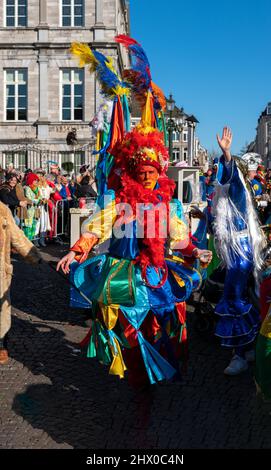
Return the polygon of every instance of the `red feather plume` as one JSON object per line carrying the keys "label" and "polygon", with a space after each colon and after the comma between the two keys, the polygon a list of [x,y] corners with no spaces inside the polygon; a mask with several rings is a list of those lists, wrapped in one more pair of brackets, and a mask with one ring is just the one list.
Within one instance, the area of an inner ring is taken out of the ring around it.
{"label": "red feather plume", "polygon": [[127,48],[131,45],[135,45],[136,44],[140,46],[142,45],[137,42],[137,41],[130,37],[126,35],[119,35],[114,38],[116,42],[120,43],[121,44],[125,47]]}

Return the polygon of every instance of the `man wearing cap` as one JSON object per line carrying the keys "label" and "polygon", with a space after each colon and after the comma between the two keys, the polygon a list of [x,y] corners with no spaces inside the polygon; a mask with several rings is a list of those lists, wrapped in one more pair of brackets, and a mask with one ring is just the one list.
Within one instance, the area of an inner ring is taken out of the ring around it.
{"label": "man wearing cap", "polygon": [[224,293],[214,312],[219,316],[215,334],[220,338],[222,346],[233,349],[234,353],[229,365],[223,372],[227,375],[237,375],[248,368],[248,361],[253,358],[253,343],[259,331],[260,320],[259,313],[247,298],[247,285],[250,274],[254,271],[255,275],[262,267],[262,251],[265,245],[265,238],[260,228],[253,202],[250,187],[254,171],[256,171],[260,158],[259,154],[245,154],[242,158],[232,157],[230,150],[232,142],[232,133],[229,127],[224,127],[222,138],[217,136],[218,143],[223,152],[219,165],[217,175],[217,185],[213,208],[214,222],[214,230],[217,252],[227,269],[224,287]]}
{"label": "man wearing cap", "polygon": [[248,173],[248,178],[252,193],[253,197],[256,198],[262,195],[263,190],[262,185],[257,177],[257,170],[262,160],[260,155],[256,153],[252,152],[248,152],[250,153],[247,153],[242,156],[242,160],[247,163]]}
{"label": "man wearing cap", "polygon": [[54,162],[53,161],[50,165],[50,174],[54,175],[55,179],[60,173],[60,169],[58,164]]}

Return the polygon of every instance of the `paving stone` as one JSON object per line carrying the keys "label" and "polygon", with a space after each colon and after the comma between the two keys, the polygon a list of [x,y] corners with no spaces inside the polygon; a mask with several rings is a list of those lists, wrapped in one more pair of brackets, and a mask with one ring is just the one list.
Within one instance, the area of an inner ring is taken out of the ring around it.
{"label": "paving stone", "polygon": [[[241,376],[227,379],[222,372],[230,356],[229,351],[222,351],[216,341],[200,338],[193,329],[193,313],[188,315],[190,359],[187,372],[180,383],[163,384],[155,387],[150,395],[138,394],[131,390],[127,382],[108,375],[107,371],[95,360],[90,360],[77,353],[78,345],[89,329],[89,313],[83,310],[70,309],[68,304],[69,287],[65,280],[45,264],[40,271],[18,260],[15,264],[15,274],[12,288],[13,322],[9,340],[11,360],[8,365],[0,367],[0,448],[41,448],[45,449],[70,448],[86,449],[119,448],[138,449],[146,447],[151,449],[164,448],[182,449],[193,448],[270,448],[271,406],[266,407],[256,398],[252,367]],[[58,258],[64,253],[52,245],[43,252],[47,260]]]}

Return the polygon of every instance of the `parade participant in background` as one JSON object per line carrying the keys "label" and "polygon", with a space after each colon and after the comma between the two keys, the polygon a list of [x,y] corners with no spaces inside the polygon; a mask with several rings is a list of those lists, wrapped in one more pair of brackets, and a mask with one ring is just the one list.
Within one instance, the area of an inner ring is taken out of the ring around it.
{"label": "parade participant in background", "polygon": [[24,202],[24,205],[19,207],[16,212],[19,222],[20,220],[19,225],[21,229],[24,227],[25,219],[27,219],[27,206],[31,206],[32,205],[32,201],[30,200],[25,196],[24,187],[22,183],[24,179],[24,173],[17,173],[20,177],[21,178],[17,177],[18,181],[17,185],[16,186],[16,194],[19,200],[20,201]]}
{"label": "parade participant in background", "polygon": [[59,205],[61,204],[62,198],[59,193],[56,186],[55,181],[55,175],[51,173],[47,175],[46,176],[46,180],[48,185],[51,189],[51,194],[48,203],[49,214],[51,229],[49,233],[49,239],[52,240],[54,239],[57,243],[62,244],[63,244],[62,240],[58,237],[57,236],[57,229],[58,221],[59,213],[58,215],[59,209]]}
{"label": "parade participant in background", "polygon": [[50,218],[49,213],[49,203],[50,197],[53,191],[53,190],[48,183],[45,176],[45,170],[41,168],[34,171],[38,175],[39,179],[38,187],[41,200],[40,201],[40,230],[39,245],[46,248],[46,238],[48,234],[51,230]]}
{"label": "parade participant in background", "polygon": [[216,328],[216,335],[220,338],[222,346],[233,349],[234,355],[229,365],[223,372],[228,375],[236,375],[248,368],[247,360],[250,358],[254,340],[258,334],[260,321],[259,314],[247,299],[246,289],[249,275],[254,270],[255,274],[261,268],[262,262],[261,252],[265,245],[265,238],[260,228],[250,192],[250,180],[255,167],[258,163],[258,157],[247,153],[241,158],[235,158],[231,156],[232,134],[230,128],[224,127],[222,138],[216,136],[223,155],[220,159],[217,177],[218,183],[213,207],[214,219],[214,231],[217,242],[217,252],[227,268],[223,297],[217,306],[215,311],[219,319]]}
{"label": "parade participant in background", "polygon": [[213,168],[208,170],[208,176],[207,183],[205,183],[205,200],[207,205],[202,212],[196,205],[192,205],[190,213],[192,218],[200,219],[197,228],[192,237],[193,242],[198,248],[211,250],[213,255],[211,263],[204,269],[201,268],[201,273],[204,280],[208,277],[217,269],[220,264],[220,261],[216,253],[213,237],[213,217],[212,213],[213,201],[215,195],[216,179],[218,160],[216,157],[213,162]]}
{"label": "parade participant in background", "polygon": [[73,202],[71,192],[69,186],[68,176],[65,172],[60,178],[60,183],[58,186],[58,190],[60,195],[61,195],[63,202],[62,201],[63,207],[62,216],[63,220],[61,222],[61,218],[57,219],[62,223],[64,233],[69,233],[69,211],[72,206],[73,208]]}
{"label": "parade participant in background", "polygon": [[264,174],[264,167],[260,164],[262,160],[261,155],[254,153],[247,153],[242,157],[248,160],[252,158],[254,159],[254,165],[250,162],[250,169],[248,172],[248,178],[251,189],[252,195],[253,200],[257,214],[262,225],[266,224],[269,217],[270,207],[268,207],[268,203],[271,197],[266,193],[266,182]]}
{"label": "parade participant in background", "polygon": [[33,244],[37,247],[40,246],[38,242],[39,237],[40,225],[40,212],[39,205],[41,201],[42,197],[41,197],[38,185],[39,183],[39,176],[33,173],[27,173],[25,181],[26,184],[24,188],[25,192],[25,196],[32,202],[32,206],[28,206],[27,211],[27,217],[24,221],[24,225],[23,229],[26,236],[29,240],[33,240]]}
{"label": "parade participant in background", "polygon": [[248,162],[248,167],[247,178],[249,182],[251,188],[251,192],[254,199],[262,195],[263,190],[263,186],[262,182],[261,182],[257,171],[262,160],[260,155],[256,153],[252,152],[248,152],[242,156],[242,160]]}
{"label": "parade participant in background", "polygon": [[1,274],[0,279],[0,364],[4,364],[8,362],[7,334],[10,329],[11,325],[10,287],[11,283],[13,267],[12,268],[10,257],[11,249],[15,249],[26,261],[33,263],[40,263],[40,258],[36,249],[23,233],[16,225],[14,221],[11,213],[7,206],[0,202],[0,218],[1,222],[0,227],[0,270]]}

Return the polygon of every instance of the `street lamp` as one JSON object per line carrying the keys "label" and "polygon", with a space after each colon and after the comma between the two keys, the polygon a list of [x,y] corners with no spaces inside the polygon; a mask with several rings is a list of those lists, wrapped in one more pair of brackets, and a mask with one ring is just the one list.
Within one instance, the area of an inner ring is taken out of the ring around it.
{"label": "street lamp", "polygon": [[167,109],[169,113],[169,118],[167,122],[167,127],[169,138],[169,157],[170,163],[172,162],[173,158],[172,145],[173,147],[173,141],[172,136],[173,138],[173,132],[175,129],[175,123],[173,119],[172,118],[173,112],[175,108],[175,101],[173,98],[172,93],[171,95],[170,93],[169,98],[167,101]]}

